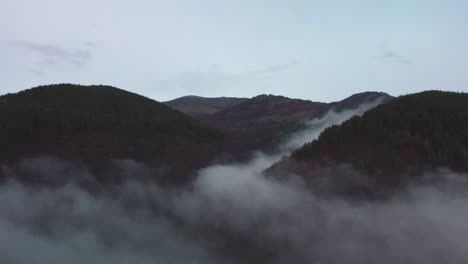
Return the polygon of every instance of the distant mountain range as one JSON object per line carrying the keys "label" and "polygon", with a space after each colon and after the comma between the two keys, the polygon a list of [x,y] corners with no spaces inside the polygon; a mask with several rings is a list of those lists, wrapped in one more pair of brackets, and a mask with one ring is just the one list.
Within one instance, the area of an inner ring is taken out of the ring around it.
{"label": "distant mountain range", "polygon": [[117,159],[131,159],[143,162],[161,170],[161,175],[165,175],[163,181],[172,182],[183,182],[196,170],[213,162],[224,162],[247,159],[254,150],[273,150],[286,135],[301,128],[303,122],[323,114],[333,108],[340,110],[351,108],[378,97],[392,98],[386,94],[371,92],[355,95],[340,102],[328,103],[315,102],[272,95],[260,95],[250,99],[244,98],[207,98],[192,96],[182,97],[162,104],[148,98],[110,86],[86,86],[66,84],[60,84],[37,87],[14,94],[0,96],[0,162],[11,163],[22,158],[41,156],[55,156],[90,165],[94,168],[101,168],[109,161]]}
{"label": "distant mountain range", "polygon": [[[85,86],[66,84],[37,87],[17,93],[0,96],[0,164],[11,164],[23,158],[42,156],[55,156],[89,165],[97,170],[105,167],[107,162],[118,159],[131,159],[143,162],[156,169],[160,181],[171,183],[185,182],[199,169],[215,162],[229,162],[247,159],[254,150],[274,151],[281,141],[291,133],[300,130],[306,121],[323,115],[330,110],[339,111],[355,108],[364,103],[379,101],[383,104],[367,112],[361,117],[352,118],[341,125],[327,128],[317,140],[307,144],[271,168],[270,172],[285,170],[310,178],[316,168],[346,164],[358,171],[372,175],[374,181],[387,186],[398,186],[405,180],[391,175],[415,175],[428,168],[441,166],[468,173],[468,94],[431,91],[394,98],[384,93],[368,92],[353,95],[341,101],[329,103],[315,102],[272,95],[261,95],[251,98],[206,98],[190,96],[177,99],[163,104],[142,96],[109,86]],[[100,179],[105,182],[115,179]],[[190,116],[175,109],[181,109]]]}
{"label": "distant mountain range", "polygon": [[195,96],[185,96],[169,101],[163,103],[169,106],[187,114],[194,116],[200,116],[212,114],[220,111],[221,110],[243,102],[249,99],[247,98],[221,97],[214,98],[210,98]]}
{"label": "distant mountain range", "polygon": [[314,102],[306,100],[288,98],[283,96],[267,95],[260,95],[236,105],[224,109],[211,115],[207,115],[199,119],[209,126],[221,131],[230,137],[233,143],[233,147],[245,151],[260,149],[267,150],[273,150],[283,138],[292,132],[301,129],[304,122],[324,114],[330,110],[341,111],[355,108],[364,103],[368,103],[377,99],[384,101],[391,99],[392,97],[384,93],[372,92],[367,92],[354,95],[341,101],[332,103]]}

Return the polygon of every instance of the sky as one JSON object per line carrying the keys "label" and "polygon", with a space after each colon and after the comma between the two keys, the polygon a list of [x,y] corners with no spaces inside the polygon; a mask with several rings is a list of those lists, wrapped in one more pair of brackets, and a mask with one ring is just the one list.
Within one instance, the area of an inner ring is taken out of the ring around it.
{"label": "sky", "polygon": [[0,0],[0,94],[19,91],[39,85],[55,83],[100,84],[111,85],[163,101],[186,95],[251,97],[260,94],[275,94],[326,102],[342,99],[354,93],[366,91],[384,91],[394,96],[432,89],[468,92],[468,0],[462,0],[354,0],[291,0],[287,1],[267,0],[131,0]]}

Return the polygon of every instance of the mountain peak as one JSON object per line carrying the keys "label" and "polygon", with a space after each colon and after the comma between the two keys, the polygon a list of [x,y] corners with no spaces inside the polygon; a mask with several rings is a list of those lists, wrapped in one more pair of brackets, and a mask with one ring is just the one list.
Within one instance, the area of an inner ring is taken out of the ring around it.
{"label": "mountain peak", "polygon": [[347,109],[351,109],[359,107],[359,105],[367,103],[375,102],[377,100],[381,100],[381,102],[385,102],[390,100],[394,98],[395,97],[383,92],[367,91],[365,92],[357,93],[350,96],[340,101],[330,103],[334,110],[339,112],[344,110]]}
{"label": "mountain peak", "polygon": [[187,114],[197,117],[215,113],[221,110],[235,105],[243,102],[247,100],[247,98],[225,97],[205,97],[190,95],[188,96],[184,96],[170,101],[164,102],[164,104],[176,109]]}
{"label": "mountain peak", "polygon": [[87,162],[95,164],[118,158],[130,158],[145,161],[155,165],[164,163],[172,156],[186,155],[186,160],[191,160],[192,164],[183,169],[193,169],[203,165],[212,157],[209,149],[219,140],[221,134],[213,129],[207,127],[191,117],[153,100],[124,90],[109,86],[86,86],[67,84],[59,84],[32,88],[18,93],[1,96],[0,111],[0,144],[2,148],[0,155],[1,161],[14,160],[23,157],[30,157],[46,155],[59,156],[67,159]]}

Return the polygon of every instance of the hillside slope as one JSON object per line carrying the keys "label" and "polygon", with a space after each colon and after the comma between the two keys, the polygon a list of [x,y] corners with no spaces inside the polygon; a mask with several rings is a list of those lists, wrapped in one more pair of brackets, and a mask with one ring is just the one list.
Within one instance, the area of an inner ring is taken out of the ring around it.
{"label": "hillside slope", "polygon": [[338,111],[355,108],[364,103],[368,103],[377,100],[390,100],[392,97],[384,93],[370,92],[354,95],[338,102],[330,103],[314,102],[306,100],[288,98],[283,96],[267,95],[260,95],[241,103],[200,119],[205,122],[208,126],[215,128],[225,133],[230,139],[232,143],[231,149],[237,150],[242,153],[247,151],[260,149],[269,150],[277,146],[280,141],[289,134],[302,128],[305,121],[312,119],[321,115],[332,109]]}
{"label": "hillside slope", "polygon": [[[157,166],[163,165],[169,168],[169,173],[182,174],[206,164],[215,153],[216,143],[222,137],[220,133],[207,127],[190,117],[148,98],[109,86],[83,86],[66,84],[37,87],[14,94],[0,96],[0,161],[6,162],[32,156],[52,155],[94,164],[120,158],[141,160]],[[172,165],[176,159],[186,159],[184,167]]]}
{"label": "hillside slope", "polygon": [[362,104],[375,102],[376,100],[380,100],[383,102],[393,99],[393,97],[385,93],[381,92],[375,92],[367,91],[369,92],[365,92],[354,94],[340,101],[334,102],[329,104],[329,106],[333,108],[335,111],[339,112],[348,109],[352,109],[357,107]]}
{"label": "hillside slope", "polygon": [[215,128],[225,133],[230,139],[232,143],[231,149],[243,153],[249,150],[266,149],[274,147],[282,136],[303,121],[322,113],[327,110],[327,104],[323,103],[318,103],[305,100],[293,99],[281,96],[267,95],[260,95],[244,102],[228,108],[214,114],[207,116],[202,119],[208,126]]}
{"label": "hillside slope", "polygon": [[440,167],[445,167],[457,171],[468,172],[468,94],[464,93],[433,91],[429,91],[415,94],[405,95],[370,110],[360,117],[354,117],[338,126],[333,126],[325,130],[318,139],[307,144],[293,153],[291,159],[284,160],[274,167],[313,177],[314,168],[336,166],[340,164],[350,164],[354,169],[367,175],[374,184],[382,186],[398,186],[410,180],[415,180],[426,171],[431,171]]}

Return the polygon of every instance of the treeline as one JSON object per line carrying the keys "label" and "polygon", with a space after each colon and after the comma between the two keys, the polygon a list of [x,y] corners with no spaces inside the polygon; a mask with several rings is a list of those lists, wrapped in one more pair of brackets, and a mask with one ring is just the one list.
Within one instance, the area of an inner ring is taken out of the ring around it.
{"label": "treeline", "polygon": [[27,137],[40,132],[63,134],[70,135],[88,133],[111,133],[127,135],[149,136],[157,133],[183,135],[193,135],[205,137],[219,137],[219,133],[200,124],[191,118],[151,99],[109,86],[85,86],[66,84],[57,84],[37,87],[14,94],[8,94],[0,97],[0,141],[4,142],[17,138]]}
{"label": "treeline", "polygon": [[326,159],[352,163],[355,167],[367,169],[381,167],[397,170],[406,169],[410,166],[446,166],[458,170],[468,171],[468,94],[463,93],[436,91],[427,91],[420,93],[402,96],[366,112],[362,117],[354,117],[340,125],[330,127],[323,132],[318,139],[305,145],[293,153],[293,157],[299,160]]}

